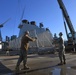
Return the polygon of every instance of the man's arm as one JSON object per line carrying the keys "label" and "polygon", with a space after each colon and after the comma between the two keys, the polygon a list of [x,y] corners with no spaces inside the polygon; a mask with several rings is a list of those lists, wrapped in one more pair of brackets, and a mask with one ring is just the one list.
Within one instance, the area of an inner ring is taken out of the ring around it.
{"label": "man's arm", "polygon": [[32,38],[29,36],[27,36],[28,40],[31,41],[36,41],[37,38]]}

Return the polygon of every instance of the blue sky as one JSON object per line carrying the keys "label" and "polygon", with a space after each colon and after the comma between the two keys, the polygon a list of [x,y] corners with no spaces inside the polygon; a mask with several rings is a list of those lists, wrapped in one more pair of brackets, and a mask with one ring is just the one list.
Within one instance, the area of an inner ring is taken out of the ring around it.
{"label": "blue sky", "polygon": [[[52,33],[52,34],[57,33],[57,36],[59,32],[63,32],[64,39],[66,39],[66,35],[64,27],[62,13],[61,14],[61,9],[59,7],[57,0],[0,0],[0,24],[1,24],[7,20],[7,19],[12,18],[6,23],[5,23],[3,28],[1,28],[2,34],[3,39],[5,39],[5,37],[6,35],[10,37],[12,35],[17,35],[18,37],[19,31],[18,26],[21,20],[20,20],[21,18],[24,7],[25,7],[25,10],[24,15],[22,19],[26,19],[30,21],[36,21],[37,26],[39,26],[39,23],[42,22],[43,22],[44,26],[44,28],[49,28]],[[63,0],[63,1],[65,5],[69,15],[72,23],[74,27],[75,30],[76,28],[76,14],[75,16],[76,12],[76,0]]]}

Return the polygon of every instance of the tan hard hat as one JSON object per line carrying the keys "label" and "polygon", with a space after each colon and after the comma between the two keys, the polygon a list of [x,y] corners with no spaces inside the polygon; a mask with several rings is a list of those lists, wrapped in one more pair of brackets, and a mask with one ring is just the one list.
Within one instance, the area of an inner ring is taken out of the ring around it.
{"label": "tan hard hat", "polygon": [[23,33],[28,34],[29,34],[29,31],[26,31]]}
{"label": "tan hard hat", "polygon": [[61,31],[59,34],[61,37],[63,35]]}

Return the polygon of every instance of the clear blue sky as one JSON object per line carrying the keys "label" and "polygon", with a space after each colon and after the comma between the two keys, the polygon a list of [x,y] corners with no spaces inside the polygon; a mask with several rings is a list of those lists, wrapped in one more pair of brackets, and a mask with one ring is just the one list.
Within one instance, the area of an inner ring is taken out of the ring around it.
{"label": "clear blue sky", "polygon": [[[30,21],[36,21],[36,23],[39,27],[39,23],[42,22],[43,22],[45,28],[49,28],[53,35],[55,33],[59,34],[57,33],[62,32],[63,32],[63,35],[66,40],[66,35],[64,27],[62,14],[58,4],[57,0],[0,0],[0,24],[1,24],[7,20],[9,18],[11,18],[11,20],[9,20],[5,25],[4,23],[4,27],[0,30],[2,31],[2,36],[4,40],[6,35],[10,37],[12,35],[17,35],[18,37],[19,32],[18,25],[20,22],[20,21],[24,7],[25,7],[25,11],[24,15],[22,19],[26,19]],[[69,15],[71,19],[72,23],[74,27],[75,30],[76,28],[76,0],[63,0],[63,1],[65,5]]]}

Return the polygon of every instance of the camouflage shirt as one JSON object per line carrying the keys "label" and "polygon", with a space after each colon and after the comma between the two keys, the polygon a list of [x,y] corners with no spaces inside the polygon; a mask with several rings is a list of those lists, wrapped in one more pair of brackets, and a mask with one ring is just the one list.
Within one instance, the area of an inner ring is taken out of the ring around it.
{"label": "camouflage shirt", "polygon": [[21,50],[28,50],[29,45],[29,41],[33,41],[33,39],[27,35],[24,35],[21,40]]}
{"label": "camouflage shirt", "polygon": [[64,43],[64,41],[62,37],[59,37],[58,41],[59,43],[59,48],[61,49],[65,48]]}

